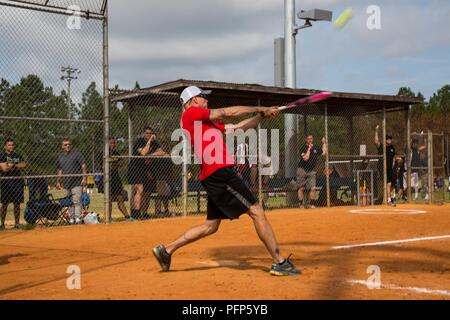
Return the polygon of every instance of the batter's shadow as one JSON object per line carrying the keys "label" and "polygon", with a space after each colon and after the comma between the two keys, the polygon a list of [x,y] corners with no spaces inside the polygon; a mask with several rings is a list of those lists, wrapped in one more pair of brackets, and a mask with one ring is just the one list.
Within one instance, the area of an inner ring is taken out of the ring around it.
{"label": "batter's shadow", "polygon": [[[245,246],[229,246],[210,249],[208,252],[209,260],[199,261],[198,264],[204,264],[203,266],[195,267],[191,267],[180,269],[174,269],[170,272],[179,272],[202,271],[226,268],[237,270],[257,270],[267,272],[269,272],[273,262],[263,244],[259,245]],[[281,246],[301,246],[303,247],[328,245],[320,242],[289,242],[287,243],[280,243]],[[294,255],[291,260],[295,263],[297,258]],[[289,252],[285,252],[284,254],[289,254]],[[248,256],[250,252],[252,255]]]}
{"label": "batter's shadow", "polygon": [[10,264],[10,259],[20,257],[24,257],[29,255],[23,254],[11,254],[13,255],[0,256],[0,266]]}

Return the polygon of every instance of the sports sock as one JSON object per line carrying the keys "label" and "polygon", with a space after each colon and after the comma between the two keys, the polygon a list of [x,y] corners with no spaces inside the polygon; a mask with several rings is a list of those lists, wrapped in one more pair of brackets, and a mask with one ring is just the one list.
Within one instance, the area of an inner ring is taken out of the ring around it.
{"label": "sports sock", "polygon": [[286,263],[287,259],[284,259],[283,262],[277,264],[281,266],[282,265]]}

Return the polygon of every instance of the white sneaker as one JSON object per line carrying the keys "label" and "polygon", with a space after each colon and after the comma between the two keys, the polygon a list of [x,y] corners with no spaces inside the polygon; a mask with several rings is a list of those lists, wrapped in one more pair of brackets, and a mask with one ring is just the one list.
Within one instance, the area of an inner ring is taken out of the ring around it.
{"label": "white sneaker", "polygon": [[75,219],[71,218],[69,221],[70,224],[75,224]]}
{"label": "white sneaker", "polygon": [[76,218],[75,221],[76,224],[81,224],[82,222],[80,218]]}

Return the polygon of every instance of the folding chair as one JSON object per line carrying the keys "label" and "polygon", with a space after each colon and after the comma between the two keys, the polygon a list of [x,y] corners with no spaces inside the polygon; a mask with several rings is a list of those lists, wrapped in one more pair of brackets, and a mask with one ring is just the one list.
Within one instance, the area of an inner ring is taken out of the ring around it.
{"label": "folding chair", "polygon": [[40,223],[46,226],[51,226],[67,224],[69,218],[65,216],[65,211],[74,204],[73,203],[70,195],[66,197],[58,199],[54,199],[52,195],[48,193],[48,183],[46,179],[31,179],[28,183],[30,197],[25,210],[25,220],[30,224],[34,225]]}

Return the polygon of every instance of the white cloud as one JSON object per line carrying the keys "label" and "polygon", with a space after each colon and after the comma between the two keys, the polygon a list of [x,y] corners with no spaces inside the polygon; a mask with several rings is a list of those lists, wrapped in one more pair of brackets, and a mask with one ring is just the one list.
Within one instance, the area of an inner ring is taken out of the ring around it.
{"label": "white cloud", "polygon": [[349,27],[347,31],[353,33],[361,49],[366,50],[370,48],[382,54],[386,57],[403,57],[425,51],[433,47],[444,47],[450,45],[450,19],[448,19],[450,12],[450,7],[448,2],[436,1],[430,1],[425,7],[417,3],[406,2],[401,3],[391,1],[380,4],[381,12],[382,30],[377,30],[371,31],[364,27],[368,16],[364,14],[362,6],[358,6],[357,14]]}
{"label": "white cloud", "polygon": [[261,33],[242,33],[240,34],[228,34],[222,37],[204,37],[200,38],[196,37],[188,38],[159,40],[157,44],[151,41],[127,39],[125,38],[112,38],[111,43],[111,58],[112,62],[162,60],[179,60],[220,62],[222,60],[226,60],[247,55],[253,51],[261,49],[269,49],[270,44],[266,43],[265,38]]}
{"label": "white cloud", "polygon": [[[273,84],[273,38],[283,36],[284,0],[154,0],[150,1],[134,0],[110,0],[110,33],[111,83],[131,87],[137,79],[144,86],[180,78]],[[444,73],[449,64],[443,55],[450,50],[450,2],[446,0],[376,0],[304,0],[296,2],[298,9],[320,8],[333,10],[335,19],[347,6],[353,6],[355,17],[340,31],[335,30],[330,23],[314,23],[313,28],[302,30],[298,37],[298,77],[300,87],[329,88],[333,90],[346,90],[385,91],[383,76],[386,83],[406,82],[416,78],[417,65],[430,66],[430,75],[434,69]],[[17,11],[11,16],[12,9],[7,9],[8,14],[0,13],[0,39],[2,56],[21,57],[17,64],[12,59],[0,61],[0,73],[23,74],[33,69],[36,73],[46,74],[50,84],[57,88],[63,88],[64,84],[59,80],[61,65],[69,64],[82,69],[82,80],[75,83],[75,90],[82,91],[86,81],[94,78],[100,85],[101,61],[101,24],[92,21],[80,32],[68,32],[65,28],[65,17]],[[382,31],[369,31],[366,27],[366,7],[371,4],[380,5],[382,12]],[[418,85],[427,85],[429,80],[417,81]],[[391,65],[396,63],[403,64],[396,69]]]}

